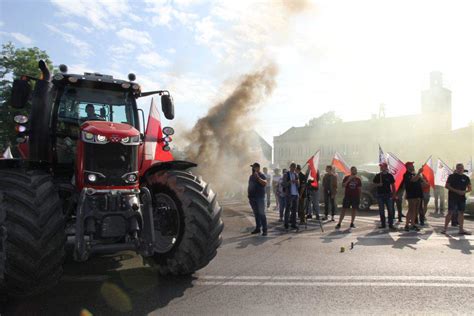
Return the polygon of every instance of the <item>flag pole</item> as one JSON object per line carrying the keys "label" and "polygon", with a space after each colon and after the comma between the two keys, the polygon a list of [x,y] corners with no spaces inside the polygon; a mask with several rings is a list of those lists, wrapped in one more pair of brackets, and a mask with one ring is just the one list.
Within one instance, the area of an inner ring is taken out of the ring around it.
{"label": "flag pole", "polygon": [[423,168],[427,163],[432,157],[432,156],[431,154],[422,166]]}

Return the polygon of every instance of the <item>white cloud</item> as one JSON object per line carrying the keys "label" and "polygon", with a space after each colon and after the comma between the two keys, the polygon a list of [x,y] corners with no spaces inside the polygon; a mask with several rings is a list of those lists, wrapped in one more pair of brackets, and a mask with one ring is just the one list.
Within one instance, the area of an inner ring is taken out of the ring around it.
{"label": "white cloud", "polygon": [[174,48],[170,48],[165,51],[170,54],[175,54],[176,53],[176,49]]}
{"label": "white cloud", "polygon": [[[115,18],[119,22],[122,17],[126,18],[131,10],[127,0],[51,0],[52,4],[56,6],[59,10],[59,13],[65,16],[75,16],[83,18],[89,21],[92,26],[99,29],[113,29],[115,24],[113,23]],[[136,20],[136,16],[131,18]]]}
{"label": "white cloud", "polygon": [[186,12],[177,8],[178,7],[186,7],[190,4],[183,2],[179,3],[168,1],[161,1],[147,0],[146,3],[148,7],[145,9],[147,12],[151,12],[157,15],[152,17],[151,24],[154,26],[166,26],[170,28],[172,27],[172,21],[176,20],[183,25],[191,28],[194,21],[198,20],[198,15],[193,13]]}
{"label": "white cloud", "polygon": [[148,53],[143,53],[139,55],[138,55],[137,59],[140,64],[144,67],[152,69],[157,68],[166,67],[170,65],[170,62],[155,52],[146,52]]}
{"label": "white cloud", "polygon": [[54,33],[55,33],[61,36],[64,40],[65,41],[75,47],[74,54],[81,57],[87,57],[93,54],[93,52],[92,48],[88,43],[84,41],[79,39],[73,35],[65,32],[54,26],[53,25],[45,24],[48,29]]}
{"label": "white cloud", "polygon": [[4,26],[4,22],[2,21],[0,21],[0,27],[3,27]]}
{"label": "white cloud", "polygon": [[18,42],[24,45],[31,45],[33,42],[33,40],[29,37],[21,33],[15,32],[10,32],[12,33],[0,31],[0,35],[1,35],[13,38],[14,39]]}
{"label": "white cloud", "polygon": [[93,32],[94,29],[92,27],[88,27],[83,25],[81,25],[75,22],[65,22],[67,23],[62,23],[61,26],[63,26],[69,29],[76,31],[83,31],[87,33],[89,33]]}
{"label": "white cloud", "polygon": [[124,28],[122,29],[116,33],[118,37],[126,41],[134,42],[135,44],[140,45],[151,45],[151,38],[147,31],[141,31],[129,28]]}

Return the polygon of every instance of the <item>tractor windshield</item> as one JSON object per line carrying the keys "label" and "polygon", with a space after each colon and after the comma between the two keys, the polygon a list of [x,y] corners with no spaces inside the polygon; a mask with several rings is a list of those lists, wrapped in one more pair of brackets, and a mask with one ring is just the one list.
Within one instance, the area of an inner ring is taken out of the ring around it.
{"label": "tractor windshield", "polygon": [[125,123],[137,127],[137,125],[134,108],[134,98],[126,91],[103,90],[81,87],[74,87],[68,86],[64,91],[59,102],[58,115],[58,123],[79,125],[87,121],[96,120],[120,123]]}

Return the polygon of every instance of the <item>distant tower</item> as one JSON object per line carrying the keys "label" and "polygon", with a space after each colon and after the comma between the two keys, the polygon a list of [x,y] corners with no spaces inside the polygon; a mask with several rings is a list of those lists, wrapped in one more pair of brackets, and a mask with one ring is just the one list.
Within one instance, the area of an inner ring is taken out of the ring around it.
{"label": "distant tower", "polygon": [[386,116],[385,104],[381,103],[379,107],[379,118],[385,118]]}
{"label": "distant tower", "polygon": [[430,88],[422,92],[421,104],[422,106],[422,112],[427,118],[429,117],[437,128],[447,131],[451,131],[451,120],[452,116],[451,107],[451,91],[443,87],[442,77],[442,73],[438,71],[434,71],[430,73]]}

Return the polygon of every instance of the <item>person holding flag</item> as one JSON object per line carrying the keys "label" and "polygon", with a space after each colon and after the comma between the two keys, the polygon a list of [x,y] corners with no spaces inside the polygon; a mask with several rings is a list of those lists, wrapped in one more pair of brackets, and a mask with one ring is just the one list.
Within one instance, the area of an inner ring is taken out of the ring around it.
{"label": "person holding flag", "polygon": [[449,191],[448,196],[448,214],[446,215],[444,228],[442,232],[444,234],[446,234],[448,225],[452,217],[457,211],[458,215],[459,234],[464,235],[471,235],[471,233],[463,229],[464,219],[464,213],[466,205],[466,194],[471,192],[472,188],[470,180],[468,176],[464,174],[464,166],[462,163],[458,163],[456,166],[455,172],[449,176],[446,182],[446,187]]}
{"label": "person holding flag", "polygon": [[316,220],[320,220],[320,216],[319,193],[319,189],[320,175],[318,167],[319,163],[320,151],[318,150],[315,155],[310,158],[307,162],[309,170],[309,175],[307,185],[308,191],[309,196],[310,194],[310,199],[311,203],[308,203],[307,208],[307,218],[311,220],[313,211],[316,217]]}
{"label": "person holding flag", "polygon": [[386,224],[385,207],[386,206],[388,213],[388,223],[390,229],[396,229],[393,225],[393,201],[396,197],[395,179],[392,174],[389,173],[388,166],[387,162],[383,162],[379,164],[380,169],[380,173],[376,174],[373,180],[377,187],[377,197],[379,208],[379,212],[381,225],[378,227],[382,229],[386,228]]}

